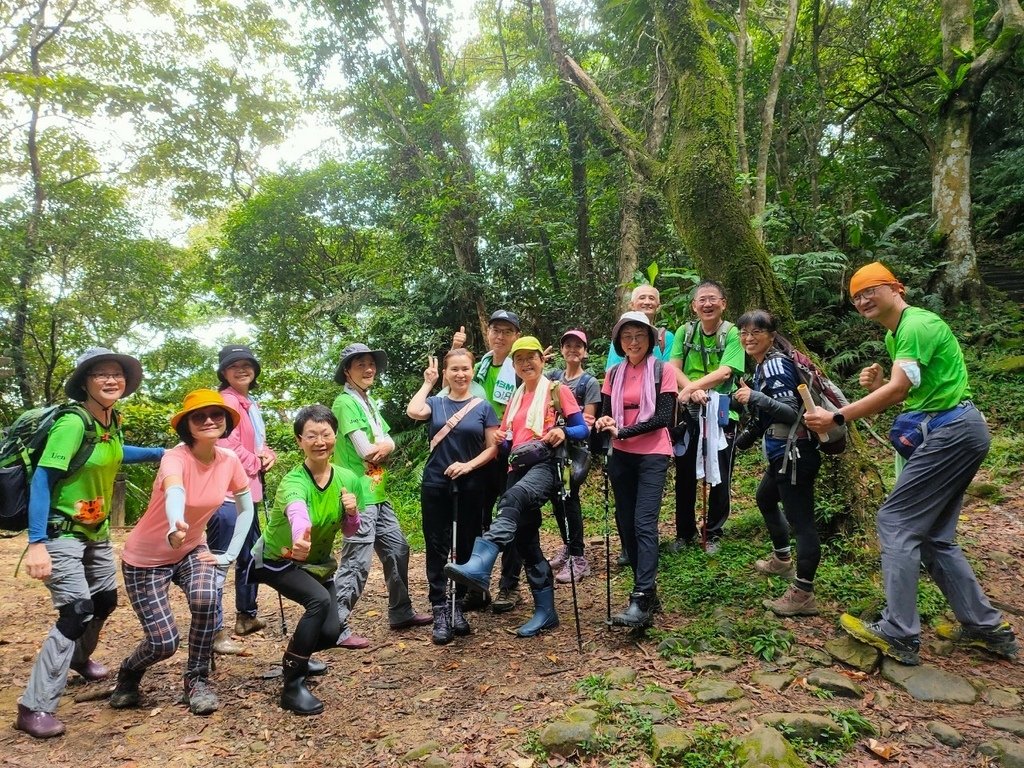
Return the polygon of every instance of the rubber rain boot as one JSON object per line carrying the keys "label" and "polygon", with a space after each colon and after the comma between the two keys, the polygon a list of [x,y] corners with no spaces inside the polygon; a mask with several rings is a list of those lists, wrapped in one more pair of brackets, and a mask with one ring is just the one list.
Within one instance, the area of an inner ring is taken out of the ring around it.
{"label": "rubber rain boot", "polygon": [[467,587],[487,592],[489,591],[492,570],[499,554],[499,548],[490,541],[477,537],[474,542],[472,553],[466,563],[462,564],[447,563],[444,567],[445,575],[454,581]]}
{"label": "rubber rain boot", "polygon": [[554,606],[554,590],[551,586],[541,590],[536,590],[532,592],[534,600],[534,613],[531,619],[517,629],[516,634],[520,637],[533,637],[545,630],[552,629],[559,625],[559,619]]}

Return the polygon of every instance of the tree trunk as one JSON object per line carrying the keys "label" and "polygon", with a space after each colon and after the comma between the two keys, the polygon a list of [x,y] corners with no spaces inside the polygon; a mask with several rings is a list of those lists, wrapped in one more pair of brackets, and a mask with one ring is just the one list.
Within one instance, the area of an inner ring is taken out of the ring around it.
{"label": "tree trunk", "polygon": [[774,131],[775,111],[785,67],[792,50],[799,10],[799,0],[788,0],[785,27],[770,80],[762,115],[761,137],[758,151],[753,216],[758,239],[763,242],[764,238],[762,221],[766,205],[768,157],[771,149]]}
{"label": "tree trunk", "polygon": [[1024,13],[1019,0],[998,0],[998,10],[985,31],[993,41],[980,56],[968,61],[960,52],[975,53],[974,19],[972,0],[941,0],[941,28],[943,47],[943,69],[952,86],[939,110],[939,133],[932,159],[932,210],[936,220],[936,232],[942,239],[946,266],[931,288],[942,294],[947,303],[968,302],[980,308],[982,284],[971,232],[971,163],[974,116],[987,83],[994,73],[1014,56],[1024,37]]}
{"label": "tree trunk", "polygon": [[740,0],[736,17],[738,28],[736,47],[736,74],[735,78],[737,138],[739,168],[742,179],[740,192],[743,203],[748,212],[752,212],[752,203],[750,185],[750,172],[749,157],[746,140],[745,117],[745,78],[747,62],[748,29],[747,28],[749,0]]}

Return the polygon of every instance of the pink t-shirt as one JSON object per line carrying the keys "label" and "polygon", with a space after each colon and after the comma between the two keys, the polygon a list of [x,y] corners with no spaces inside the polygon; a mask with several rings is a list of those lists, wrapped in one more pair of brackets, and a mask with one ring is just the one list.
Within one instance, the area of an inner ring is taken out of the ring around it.
{"label": "pink t-shirt", "polygon": [[[646,362],[646,358],[639,366],[635,366],[626,361],[619,365],[614,376],[626,375],[623,384],[624,422],[621,426],[631,426],[637,422],[639,414],[640,388]],[[672,455],[672,446],[667,428],[662,428],[622,440],[613,439],[613,449],[635,454],[649,454]],[[677,393],[677,385],[674,368],[666,364],[662,367],[662,379],[658,393]],[[602,394],[612,395],[612,379],[607,373],[602,388]]]}
{"label": "pink t-shirt", "polygon": [[[524,392],[522,402],[511,423],[512,437],[511,447],[516,447],[531,440],[540,439],[532,430],[526,426],[526,417],[533,400],[535,392]],[[557,389],[564,418],[568,419],[572,414],[580,412],[580,408],[575,399],[569,387],[559,385]],[[546,410],[543,429],[545,434],[554,427],[557,415],[549,402]],[[507,435],[509,427],[508,420],[509,411],[506,409],[500,429],[502,435]]]}
{"label": "pink t-shirt", "polygon": [[[247,489],[249,480],[239,458],[233,451],[217,446],[214,461],[209,465],[201,463],[185,445],[179,445],[164,454],[155,481],[148,508],[127,538],[122,556],[124,562],[136,567],[157,567],[176,563],[205,541],[205,529],[208,521],[223,502],[226,494]],[[168,524],[165,512],[166,497],[163,485],[166,476],[181,476],[185,490],[185,521],[189,527],[181,548],[172,549],[167,539]]]}

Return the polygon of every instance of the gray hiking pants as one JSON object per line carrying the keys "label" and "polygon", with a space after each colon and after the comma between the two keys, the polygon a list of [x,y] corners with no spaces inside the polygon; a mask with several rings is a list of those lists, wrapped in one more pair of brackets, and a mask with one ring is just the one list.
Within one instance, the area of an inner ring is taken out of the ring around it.
{"label": "gray hiking pants", "polygon": [[356,535],[344,539],[339,558],[339,566],[334,576],[337,595],[337,611],[341,626],[339,642],[352,634],[347,622],[352,609],[364,590],[372,562],[372,556],[375,551],[382,564],[389,597],[388,623],[395,625],[411,619],[414,615],[408,585],[409,546],[390,503],[386,501],[377,504],[370,504],[360,511],[361,523]]}
{"label": "gray hiking pants", "polygon": [[950,604],[958,620],[964,625],[975,628],[994,628],[1002,622],[1002,616],[989,602],[963,552],[955,542],[957,525],[965,492],[988,451],[990,438],[982,413],[970,407],[961,416],[930,433],[910,458],[877,516],[877,528],[881,546],[881,563],[887,602],[880,627],[888,635],[899,638],[917,638],[920,633],[920,620],[916,605],[918,582],[922,562]]}
{"label": "gray hiking pants", "polygon": [[[49,589],[54,607],[59,609],[77,600],[88,600],[98,593],[115,590],[117,586],[113,549],[109,540],[95,542],[66,537],[48,540],[46,544],[52,563],[52,573],[45,583]],[[25,693],[21,697],[21,703],[32,711],[54,713],[65,688],[71,664],[86,662],[96,648],[103,620],[94,619],[89,621],[82,636],[76,640],[68,639],[55,625],[50,630],[34,663]]]}

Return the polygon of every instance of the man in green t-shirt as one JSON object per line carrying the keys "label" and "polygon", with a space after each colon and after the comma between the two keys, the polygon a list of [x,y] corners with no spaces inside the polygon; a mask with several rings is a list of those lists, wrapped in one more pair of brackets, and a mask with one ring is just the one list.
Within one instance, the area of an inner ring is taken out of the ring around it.
{"label": "man in green t-shirt", "polygon": [[964,493],[989,450],[990,438],[984,416],[974,407],[961,348],[946,322],[932,312],[906,304],[903,286],[888,269],[876,261],[858,270],[850,281],[850,297],[860,314],[887,328],[885,343],[893,363],[888,380],[879,364],[872,364],[861,372],[859,381],[870,393],[833,414],[819,406],[805,416],[805,423],[816,432],[825,432],[834,424],[875,414],[903,402],[908,411],[927,418],[928,429],[916,449],[899,439],[909,437],[896,422],[891,439],[906,461],[892,491],[877,513],[877,527],[881,548],[881,563],[887,603],[880,620],[870,624],[844,613],[839,623],[851,636],[874,647],[903,664],[920,665],[920,618],[916,606],[918,581],[922,561],[948,601],[960,624],[937,627],[937,634],[958,644],[980,648],[1006,658],[1015,658],[1020,649],[1012,629],[989,601],[955,538]]}
{"label": "man in green t-shirt", "polygon": [[[722,319],[727,306],[723,285],[713,280],[703,280],[696,286],[691,306],[698,319],[680,327],[675,333],[669,363],[677,370],[678,396],[682,434],[675,434],[675,502],[676,538],[670,548],[675,552],[697,541],[698,530],[695,517],[697,490],[697,466],[700,444],[705,437],[699,433],[699,416],[708,403],[710,389],[725,395],[731,394],[744,370],[745,359],[737,328]],[[730,510],[730,485],[735,453],[734,440],[738,415],[730,409],[728,425],[721,428],[727,445],[717,451],[719,482],[711,485],[707,495],[706,519],[702,536],[707,553],[712,554],[717,551]]]}
{"label": "man in green t-shirt", "polygon": [[381,350],[371,350],[366,344],[356,343],[344,348],[334,379],[345,387],[334,402],[331,410],[340,422],[333,462],[357,475],[367,475],[365,505],[361,514],[361,523],[355,535],[345,537],[335,578],[338,601],[337,606],[341,627],[338,646],[350,649],[368,648],[368,640],[351,632],[347,622],[351,611],[365,587],[374,550],[382,563],[389,596],[389,622],[392,629],[398,630],[432,623],[432,615],[414,612],[408,586],[409,546],[386,494],[387,462],[395,446],[389,435],[389,427],[369,393],[378,372],[383,372],[387,365],[387,355]]}

